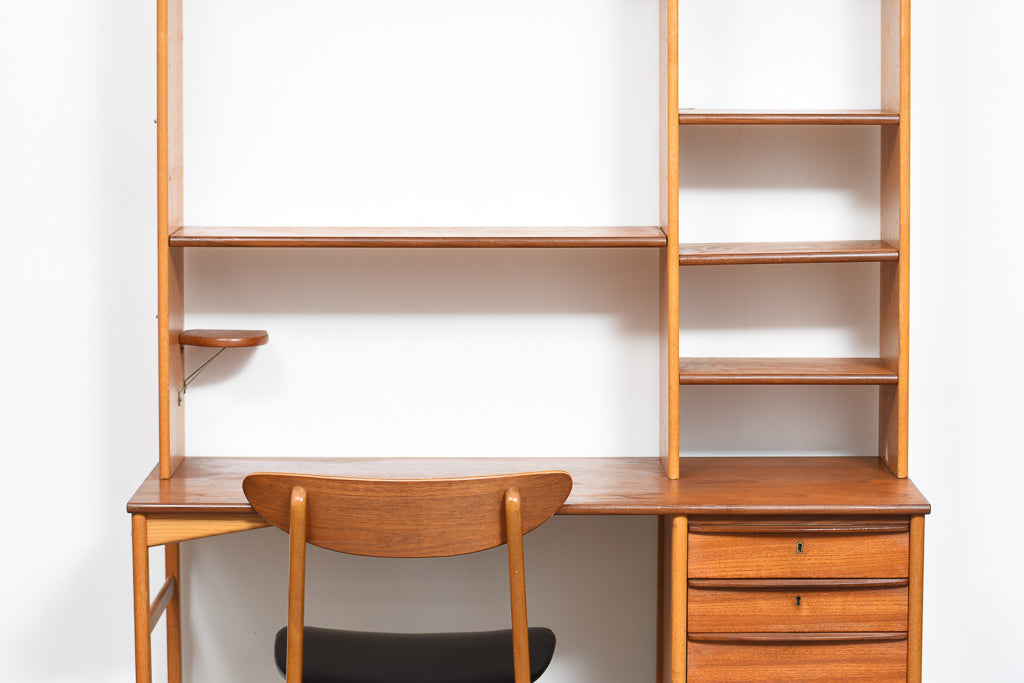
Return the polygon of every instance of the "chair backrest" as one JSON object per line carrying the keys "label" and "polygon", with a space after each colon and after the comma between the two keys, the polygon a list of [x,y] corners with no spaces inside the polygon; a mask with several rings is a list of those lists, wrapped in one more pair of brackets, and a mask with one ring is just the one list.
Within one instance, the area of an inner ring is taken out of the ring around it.
{"label": "chair backrest", "polygon": [[379,557],[439,557],[466,554],[508,544],[515,676],[516,683],[529,683],[529,658],[522,535],[541,525],[560,508],[572,489],[572,479],[567,472],[553,471],[517,474],[441,479],[370,479],[275,473],[254,473],[243,479],[243,491],[257,513],[271,524],[290,533],[290,560],[287,683],[301,682],[303,640],[306,542],[338,552]]}

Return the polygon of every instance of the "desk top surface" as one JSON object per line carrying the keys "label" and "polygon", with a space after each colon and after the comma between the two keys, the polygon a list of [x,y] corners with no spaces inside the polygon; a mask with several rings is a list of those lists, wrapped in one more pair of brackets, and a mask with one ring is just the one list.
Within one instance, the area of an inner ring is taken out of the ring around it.
{"label": "desk top surface", "polygon": [[181,515],[248,514],[253,512],[242,491],[242,479],[251,472],[266,471],[378,478],[451,477],[560,469],[571,473],[575,485],[560,514],[601,514],[702,515],[725,514],[768,515],[914,515],[930,513],[930,505],[909,479],[896,479],[877,458],[868,457],[682,458],[680,480],[666,479],[658,458],[363,458],[186,458],[170,480],[161,481],[155,469],[127,504],[128,513]]}

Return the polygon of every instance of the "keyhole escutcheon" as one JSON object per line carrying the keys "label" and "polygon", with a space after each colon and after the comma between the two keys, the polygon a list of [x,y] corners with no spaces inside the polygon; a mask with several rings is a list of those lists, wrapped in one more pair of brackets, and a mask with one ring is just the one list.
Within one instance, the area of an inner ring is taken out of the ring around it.
{"label": "keyhole escutcheon", "polygon": [[801,606],[801,596],[796,596],[796,604],[797,606]]}
{"label": "keyhole escutcheon", "polygon": [[802,542],[797,542],[796,546],[796,550],[798,554],[802,554],[804,550],[804,543]]}

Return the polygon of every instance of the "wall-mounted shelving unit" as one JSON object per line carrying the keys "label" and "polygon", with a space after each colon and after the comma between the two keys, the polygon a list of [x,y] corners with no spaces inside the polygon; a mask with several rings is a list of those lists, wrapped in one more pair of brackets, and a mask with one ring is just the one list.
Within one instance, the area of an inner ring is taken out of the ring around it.
{"label": "wall-mounted shelving unit", "polygon": [[[571,471],[576,485],[561,514],[642,514],[659,518],[659,616],[658,679],[663,683],[736,680],[920,680],[924,516],[931,508],[907,477],[909,205],[909,0],[882,0],[882,70],[880,108],[873,110],[698,110],[679,107],[679,17],[677,0],[659,0],[659,225],[613,227],[197,227],[184,225],[182,0],[157,0],[159,397],[159,455],[156,468],[129,503],[134,533],[136,681],[151,680],[151,630],[164,613],[167,619],[169,680],[181,681],[180,542],[265,526],[241,495],[241,479],[255,469],[382,477],[471,475],[557,467]],[[233,347],[265,344],[268,334],[260,330],[185,330],[185,261],[190,248],[360,248],[532,248],[639,247],[659,250],[660,452],[637,458],[403,459],[308,459],[186,458],[181,394],[186,383],[183,346]],[[878,239],[846,241],[680,243],[689,226],[679,215],[680,151],[680,126],[875,126],[880,129],[881,211]],[[684,267],[877,262],[880,280],[878,355],[866,358],[705,358],[680,356],[680,270]],[[680,434],[680,386],[721,385],[877,385],[879,400],[877,457],[685,458],[687,434]],[[151,604],[149,592],[149,548],[164,545],[166,583]]]}

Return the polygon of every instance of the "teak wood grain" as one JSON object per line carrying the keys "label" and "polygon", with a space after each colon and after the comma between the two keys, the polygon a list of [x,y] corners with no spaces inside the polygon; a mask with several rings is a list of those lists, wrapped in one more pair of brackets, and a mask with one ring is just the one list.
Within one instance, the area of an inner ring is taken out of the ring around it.
{"label": "teak wood grain", "polygon": [[182,345],[208,347],[235,348],[260,346],[266,344],[269,339],[267,331],[263,330],[206,329],[191,329],[182,332],[179,336],[179,343]]}
{"label": "teak wood grain", "polygon": [[486,248],[665,247],[666,235],[659,226],[564,227],[208,227],[186,226],[169,236],[169,245],[176,247],[274,247],[311,248],[328,247],[351,248]]}
{"label": "teak wood grain", "polygon": [[880,240],[853,240],[847,241],[754,242],[718,243],[685,243],[679,245],[679,263],[683,266],[815,263],[896,261],[899,257],[898,248]]}
{"label": "teak wood grain", "polygon": [[823,683],[827,681],[842,681],[846,683],[904,683],[906,679],[907,640],[892,640],[883,642],[781,644],[777,643],[724,643],[690,642],[688,646],[688,672],[687,683],[750,683],[756,681],[785,681],[789,683]]}
{"label": "teak wood grain", "polygon": [[559,512],[563,514],[597,514],[764,515],[768,514],[864,516],[928,514],[930,507],[911,481],[898,479],[874,457],[797,458],[683,458],[681,480],[667,479],[658,458],[523,458],[454,458],[336,459],[324,458],[188,458],[173,479],[161,482],[155,473],[144,482],[128,504],[128,512],[148,514],[156,519],[171,515],[200,518],[211,515],[238,515],[251,517],[253,510],[242,492],[242,479],[252,472],[267,471],[373,478],[410,478],[476,476],[528,470],[565,470],[573,477],[573,490]]}
{"label": "teak wood grain", "polygon": [[680,358],[679,383],[687,385],[755,385],[768,384],[791,385],[871,385],[894,384],[898,381],[896,372],[879,359],[865,358]]}
{"label": "teak wood grain", "polygon": [[843,109],[845,110],[780,110],[768,111],[742,110],[680,109],[677,122],[683,125],[875,125],[892,126],[900,123],[900,115],[898,111]]}
{"label": "teak wood grain", "polygon": [[551,517],[567,496],[573,483],[566,473],[554,471],[508,475],[434,480],[375,480],[257,472],[242,482],[247,497],[266,520],[289,533],[289,569],[286,674],[288,683],[303,681],[306,550],[307,543],[340,552],[378,557],[439,557],[468,554],[507,543],[515,683],[530,683],[530,669],[523,536]]}
{"label": "teak wood grain", "polygon": [[694,521],[689,527],[691,533],[710,534],[740,534],[744,535],[761,534],[850,534],[907,533],[910,529],[910,521],[904,517],[873,517],[869,518],[829,517],[802,518],[792,517],[729,517],[707,516]]}
{"label": "teak wood grain", "polygon": [[906,632],[814,632],[808,633],[784,632],[733,633],[691,633],[688,637],[689,641],[697,643],[722,643],[747,645],[769,643],[777,644],[826,645],[845,643],[869,643],[906,641],[907,636]]}
{"label": "teak wood grain", "polygon": [[696,578],[900,578],[908,576],[909,556],[909,533],[835,534],[818,532],[767,534],[717,534],[695,533],[691,530],[688,542],[689,552],[689,576]]}
{"label": "teak wood grain", "polygon": [[413,479],[377,479],[330,477],[284,473],[255,473],[244,478],[243,489],[254,509],[271,524],[287,531],[292,490],[300,486],[307,494],[306,542],[335,551],[378,557],[438,557],[470,553],[498,546],[506,542],[504,524],[504,500],[507,489],[516,488],[521,492],[522,533],[527,533],[543,523],[561,507],[572,488],[572,479],[566,472],[551,471],[463,478]]}
{"label": "teak wood grain", "polygon": [[752,579],[742,586],[707,583],[688,586],[688,628],[692,632],[803,632],[866,631],[906,631],[908,590],[906,579],[903,586],[878,586],[865,579],[862,585],[847,579],[837,585],[816,584],[811,580],[793,580],[786,584],[779,582],[767,585]]}

